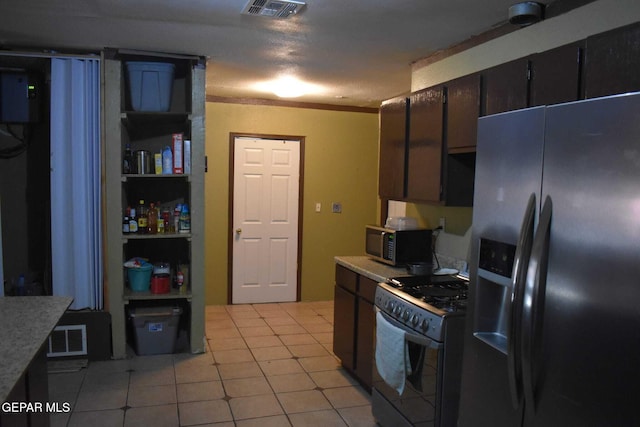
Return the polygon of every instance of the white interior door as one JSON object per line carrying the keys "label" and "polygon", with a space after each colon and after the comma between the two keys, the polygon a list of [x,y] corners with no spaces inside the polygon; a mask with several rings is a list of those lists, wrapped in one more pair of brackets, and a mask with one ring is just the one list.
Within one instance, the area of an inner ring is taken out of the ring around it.
{"label": "white interior door", "polygon": [[233,304],[295,301],[297,296],[298,211],[300,160],[300,141],[294,141],[236,137],[234,143],[233,223],[232,278],[232,300]]}

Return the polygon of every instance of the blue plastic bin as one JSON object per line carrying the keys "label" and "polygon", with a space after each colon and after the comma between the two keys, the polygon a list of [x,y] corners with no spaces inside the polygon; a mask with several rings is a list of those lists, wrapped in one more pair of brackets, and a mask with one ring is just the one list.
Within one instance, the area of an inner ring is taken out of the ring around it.
{"label": "blue plastic bin", "polygon": [[175,65],[170,63],[129,61],[126,65],[128,76],[130,97],[133,110],[147,112],[165,112],[170,111],[174,77]]}
{"label": "blue plastic bin", "polygon": [[149,264],[144,264],[143,266],[136,268],[128,268],[127,270],[129,285],[132,291],[139,292],[150,291],[150,283],[153,269],[153,265]]}

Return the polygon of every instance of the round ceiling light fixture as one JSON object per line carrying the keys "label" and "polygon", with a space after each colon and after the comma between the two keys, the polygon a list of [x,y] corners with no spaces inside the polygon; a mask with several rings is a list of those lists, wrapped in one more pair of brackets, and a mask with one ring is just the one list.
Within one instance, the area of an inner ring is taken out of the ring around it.
{"label": "round ceiling light fixture", "polygon": [[285,75],[270,81],[256,83],[252,86],[258,90],[272,93],[281,98],[295,98],[305,95],[321,93],[323,91],[321,86],[303,81],[293,76]]}
{"label": "round ceiling light fixture", "polygon": [[527,1],[512,5],[509,9],[509,22],[514,25],[527,26],[538,22],[543,19],[543,4],[536,2]]}

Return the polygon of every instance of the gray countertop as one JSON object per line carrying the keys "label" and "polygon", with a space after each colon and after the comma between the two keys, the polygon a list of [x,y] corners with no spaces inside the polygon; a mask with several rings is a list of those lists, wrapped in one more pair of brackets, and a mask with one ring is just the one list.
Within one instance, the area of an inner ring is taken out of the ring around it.
{"label": "gray countertop", "polygon": [[408,274],[406,268],[402,267],[394,267],[374,260],[366,256],[336,256],[334,259],[336,263],[352,270],[375,281],[382,282],[386,281],[389,277],[407,276]]}
{"label": "gray countertop", "polygon": [[29,365],[72,301],[71,297],[35,296],[31,297],[0,297],[0,367],[0,402],[4,402],[14,386],[18,381]]}

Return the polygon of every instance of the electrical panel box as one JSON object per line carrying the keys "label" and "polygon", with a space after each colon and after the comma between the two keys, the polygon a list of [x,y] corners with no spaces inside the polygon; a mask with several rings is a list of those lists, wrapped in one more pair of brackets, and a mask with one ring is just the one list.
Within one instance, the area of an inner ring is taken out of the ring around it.
{"label": "electrical panel box", "polygon": [[38,122],[40,117],[40,106],[41,90],[39,80],[37,74],[24,72],[0,72],[0,123],[25,123]]}

